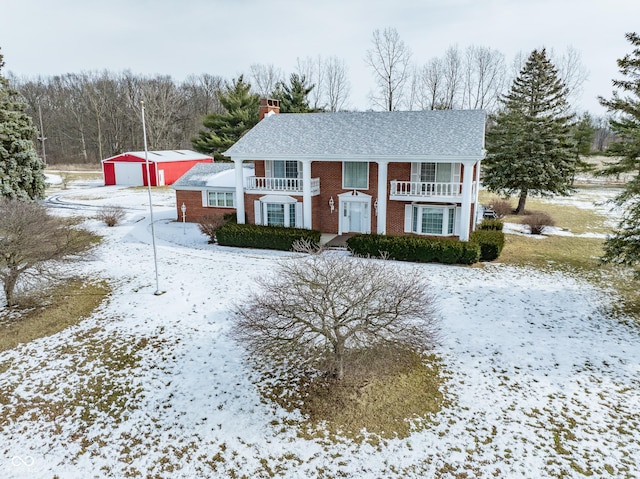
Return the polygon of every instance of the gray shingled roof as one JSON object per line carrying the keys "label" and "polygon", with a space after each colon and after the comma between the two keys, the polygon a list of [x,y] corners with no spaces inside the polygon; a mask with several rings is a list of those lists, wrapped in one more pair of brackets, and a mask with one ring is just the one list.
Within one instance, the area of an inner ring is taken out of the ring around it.
{"label": "gray shingled roof", "polygon": [[377,112],[350,112],[271,115],[260,122],[223,154],[232,158],[255,159],[275,157],[308,157],[314,159],[348,157],[379,157],[434,156],[483,157],[485,114],[484,110],[446,110],[442,111]]}

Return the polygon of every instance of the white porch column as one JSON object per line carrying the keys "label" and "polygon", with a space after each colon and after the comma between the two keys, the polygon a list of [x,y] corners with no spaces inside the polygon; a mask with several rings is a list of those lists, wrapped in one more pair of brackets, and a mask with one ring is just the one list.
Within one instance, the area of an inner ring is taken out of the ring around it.
{"label": "white porch column", "polygon": [[386,234],[387,203],[388,167],[388,161],[377,161],[378,169],[377,201],[377,234]]}
{"label": "white porch column", "polygon": [[478,221],[479,201],[480,178],[481,166],[481,159],[476,164],[476,169],[474,199],[474,214],[475,214],[473,231],[475,229],[475,225]]}
{"label": "white porch column", "polygon": [[312,229],[312,207],[311,184],[311,160],[305,159],[302,162],[303,197],[303,224],[305,229]]}
{"label": "white porch column", "polygon": [[463,161],[464,170],[463,171],[462,198],[460,229],[460,241],[468,241],[470,233],[471,205],[473,201],[472,188],[474,180],[473,169],[476,162],[474,161]]}
{"label": "white porch column", "polygon": [[244,193],[244,188],[243,165],[242,160],[234,159],[235,169],[235,198],[237,217],[237,224],[245,224],[245,216]]}

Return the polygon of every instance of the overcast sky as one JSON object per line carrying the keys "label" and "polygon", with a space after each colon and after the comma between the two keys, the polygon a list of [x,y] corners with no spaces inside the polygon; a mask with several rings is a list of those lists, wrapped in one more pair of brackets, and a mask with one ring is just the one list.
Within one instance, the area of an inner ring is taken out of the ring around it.
{"label": "overcast sky", "polygon": [[5,62],[5,72],[30,77],[108,69],[114,73],[129,70],[135,74],[169,74],[178,82],[190,74],[208,73],[230,79],[248,71],[252,63],[273,64],[288,73],[294,72],[297,58],[336,56],[347,63],[351,85],[350,108],[365,109],[372,107],[366,98],[373,87],[373,76],[364,59],[375,29],[394,28],[413,52],[412,61],[421,66],[431,58],[443,55],[449,46],[457,45],[462,49],[473,44],[502,51],[510,64],[518,51],[528,55],[533,49],[543,47],[562,55],[569,46],[578,51],[589,74],[578,109],[600,115],[606,113],[598,104],[596,96],[611,96],[611,79],[620,77],[615,60],[632,51],[624,36],[625,32],[640,31],[640,0],[190,0],[0,0],[0,46]]}

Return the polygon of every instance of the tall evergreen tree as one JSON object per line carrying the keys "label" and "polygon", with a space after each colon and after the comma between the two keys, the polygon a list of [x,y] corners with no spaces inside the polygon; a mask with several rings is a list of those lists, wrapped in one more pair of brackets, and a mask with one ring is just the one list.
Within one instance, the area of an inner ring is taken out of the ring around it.
{"label": "tall evergreen tree", "polygon": [[[625,208],[625,212],[615,231],[605,242],[603,261],[637,267],[640,263],[640,36],[635,33],[627,33],[626,37],[633,47],[633,52],[616,61],[620,72],[625,79],[611,81],[616,89],[611,99],[598,98],[601,104],[614,114],[610,122],[611,130],[618,136],[618,141],[612,142],[605,153],[617,159],[605,167],[603,173],[608,175],[629,172],[636,173],[631,180],[627,182],[622,193],[616,197],[615,202]],[[640,270],[636,268],[636,273],[640,276]]]}
{"label": "tall evergreen tree", "polygon": [[533,51],[512,85],[508,94],[501,98],[501,107],[487,133],[487,157],[484,163],[484,184],[489,190],[502,194],[519,194],[517,214],[523,213],[528,195],[538,195],[542,196],[556,194],[565,195],[569,193],[576,166],[573,140],[571,134],[571,121],[573,116],[568,113],[567,89],[559,78],[557,70],[547,57],[545,49]]}
{"label": "tall evergreen tree", "polygon": [[574,149],[576,160],[576,170],[580,172],[591,172],[595,170],[594,164],[584,161],[583,157],[590,155],[595,135],[596,129],[593,123],[592,117],[588,113],[584,113],[577,122],[572,125],[572,134],[575,145]]}
{"label": "tall evergreen tree", "polygon": [[224,90],[218,94],[219,101],[225,109],[225,113],[213,113],[206,115],[203,121],[203,126],[208,130],[201,130],[197,138],[192,139],[192,143],[195,150],[206,154],[212,154],[216,161],[229,161],[221,154],[241,138],[240,137],[259,122],[259,95],[251,93],[251,85],[244,82],[242,74],[238,79],[234,79],[231,84],[226,84]]}
{"label": "tall evergreen tree", "polygon": [[45,164],[37,155],[33,139],[37,135],[37,131],[33,125],[31,118],[24,112],[26,106],[17,91],[11,88],[7,79],[3,77],[1,72],[4,65],[3,56],[0,52],[0,196],[8,198],[27,199],[36,199],[43,198],[45,190],[44,170]]}
{"label": "tall evergreen tree", "polygon": [[288,85],[282,82],[278,84],[276,90],[273,95],[275,99],[280,100],[280,113],[305,113],[317,111],[310,107],[308,96],[316,85],[309,85],[306,76],[293,73],[290,76],[290,80]]}

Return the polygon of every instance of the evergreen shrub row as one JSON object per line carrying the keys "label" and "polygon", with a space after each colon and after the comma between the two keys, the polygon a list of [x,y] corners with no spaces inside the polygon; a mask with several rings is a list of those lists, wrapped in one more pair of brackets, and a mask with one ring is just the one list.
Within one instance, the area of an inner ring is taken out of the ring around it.
{"label": "evergreen shrub row", "polygon": [[478,229],[470,234],[469,242],[478,245],[480,249],[480,260],[487,261],[491,261],[499,257],[504,245],[504,241],[505,237],[503,232],[501,230],[491,229]]}
{"label": "evergreen shrub row", "polygon": [[455,264],[472,264],[478,262],[480,258],[480,246],[473,242],[463,242],[449,238],[428,238],[416,236],[398,236],[371,234],[360,234],[347,239],[347,246],[352,253],[360,256],[379,257],[386,256],[390,259],[413,262]]}
{"label": "evergreen shrub row", "polygon": [[502,221],[498,219],[484,219],[477,227],[478,230],[491,230],[502,231],[504,225]]}
{"label": "evergreen shrub row", "polygon": [[219,245],[239,247],[246,247],[290,251],[295,240],[307,239],[316,244],[320,244],[320,231],[276,226],[267,226],[251,224],[237,224],[233,222],[229,222],[218,228],[216,232],[216,239]]}

